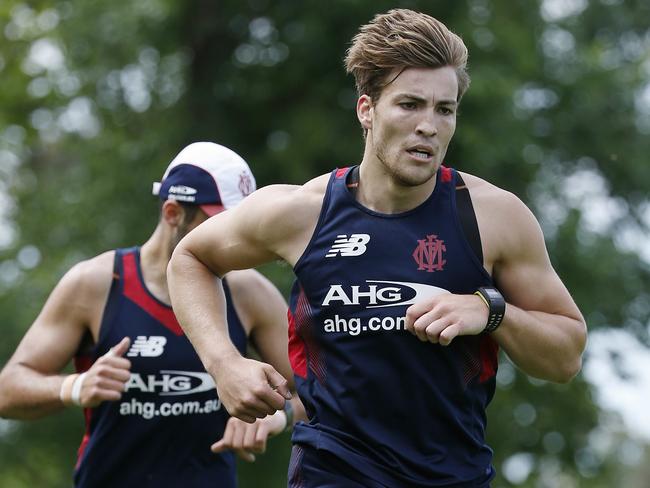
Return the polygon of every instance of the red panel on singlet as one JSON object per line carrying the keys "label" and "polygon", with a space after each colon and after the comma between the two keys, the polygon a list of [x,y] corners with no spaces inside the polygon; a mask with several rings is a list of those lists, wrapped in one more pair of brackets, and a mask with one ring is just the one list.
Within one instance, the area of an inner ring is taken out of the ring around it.
{"label": "red panel on singlet", "polygon": [[157,320],[177,336],[183,335],[183,331],[180,326],[171,308],[160,303],[147,292],[142,283],[139,276],[136,261],[136,257],[134,253],[124,254],[123,260],[124,268],[124,295]]}

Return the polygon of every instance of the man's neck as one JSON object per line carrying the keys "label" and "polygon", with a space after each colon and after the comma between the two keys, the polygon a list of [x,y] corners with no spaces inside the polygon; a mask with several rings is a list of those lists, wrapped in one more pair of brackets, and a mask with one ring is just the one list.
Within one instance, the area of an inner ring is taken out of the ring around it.
{"label": "man's neck", "polygon": [[155,231],[146,242],[142,245],[140,253],[140,264],[144,281],[146,286],[153,295],[164,303],[170,304],[169,292],[168,291],[166,274],[167,266],[171,257],[171,240],[162,224],[159,224]]}
{"label": "man's neck", "polygon": [[405,212],[417,207],[429,197],[435,188],[436,180],[436,174],[424,184],[416,186],[408,186],[397,181],[393,175],[387,172],[383,164],[378,160],[370,161],[364,157],[359,169],[359,178],[356,196],[357,201],[364,206],[376,212],[387,214],[395,214]]}

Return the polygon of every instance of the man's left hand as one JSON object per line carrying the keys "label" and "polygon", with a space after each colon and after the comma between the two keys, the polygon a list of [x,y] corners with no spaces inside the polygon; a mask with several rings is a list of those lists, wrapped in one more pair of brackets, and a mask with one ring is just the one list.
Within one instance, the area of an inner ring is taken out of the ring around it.
{"label": "man's left hand", "polygon": [[488,316],[488,310],[481,298],[475,295],[440,294],[412,305],[406,310],[405,329],[414,334],[422,341],[446,346],[450,344],[455,337],[462,335],[479,335],[486,327]]}

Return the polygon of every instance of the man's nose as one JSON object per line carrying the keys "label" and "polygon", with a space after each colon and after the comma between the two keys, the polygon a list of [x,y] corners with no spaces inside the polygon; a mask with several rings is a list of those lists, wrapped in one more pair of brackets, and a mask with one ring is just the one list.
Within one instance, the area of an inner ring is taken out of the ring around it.
{"label": "man's nose", "polygon": [[437,122],[435,114],[433,111],[426,111],[426,112],[419,121],[416,130],[416,134],[424,136],[431,137],[437,134]]}

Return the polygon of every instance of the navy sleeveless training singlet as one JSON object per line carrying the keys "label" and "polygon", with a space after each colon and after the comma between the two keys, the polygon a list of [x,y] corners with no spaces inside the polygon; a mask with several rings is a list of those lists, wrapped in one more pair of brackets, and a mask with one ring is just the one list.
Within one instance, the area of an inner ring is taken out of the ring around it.
{"label": "navy sleeveless training singlet", "polygon": [[[125,357],[132,362],[131,375],[120,402],[104,402],[94,409],[85,409],[86,433],[81,444],[74,479],[76,487],[139,487],[205,487],[234,488],[236,484],[235,460],[232,452],[215,454],[210,451],[211,444],[222,437],[229,416],[217,397],[213,381],[204,368],[192,346],[180,327],[170,307],[157,299],[147,290],[141,274],[139,248],[117,249],[115,256],[114,277],[102,320],[98,343],[86,354],[81,352],[74,361],[79,372],[87,370],[94,361],[127,336],[131,338],[131,346]],[[247,340],[245,332],[233,307],[225,279],[224,288],[226,292],[228,324],[231,339],[241,353],[245,353]]]}
{"label": "navy sleeveless training singlet", "polygon": [[439,293],[471,294],[480,286],[490,285],[493,281],[470,247],[457,216],[455,195],[456,171],[441,166],[433,193],[424,203],[407,212],[389,215],[377,213],[359,204],[346,186],[347,168],[335,170],[330,177],[316,229],[306,250],[293,268],[296,276],[289,309],[290,357],[299,393],[311,421],[295,425],[292,441],[296,446],[322,452],[379,485],[390,487],[486,487],[494,476],[491,449],[485,444],[486,408],[494,393],[498,346],[487,334],[458,337],[447,347],[422,341],[404,329],[404,315],[409,305]]}

